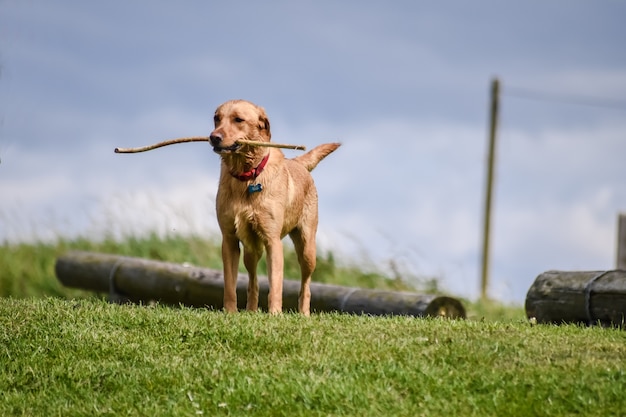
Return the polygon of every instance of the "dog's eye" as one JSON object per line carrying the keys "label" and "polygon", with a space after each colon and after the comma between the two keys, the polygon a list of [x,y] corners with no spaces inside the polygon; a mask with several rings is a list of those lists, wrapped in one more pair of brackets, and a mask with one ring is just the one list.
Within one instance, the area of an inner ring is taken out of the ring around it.
{"label": "dog's eye", "polygon": [[214,117],[214,123],[217,124],[220,122],[220,117],[216,115]]}
{"label": "dog's eye", "polygon": [[239,117],[235,117],[234,120],[235,123],[241,123],[245,121],[245,120]]}

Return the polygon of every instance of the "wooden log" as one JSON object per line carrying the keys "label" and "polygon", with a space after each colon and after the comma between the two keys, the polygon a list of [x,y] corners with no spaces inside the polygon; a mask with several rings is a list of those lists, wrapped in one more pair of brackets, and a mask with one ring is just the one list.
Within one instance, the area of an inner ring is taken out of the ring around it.
{"label": "wooden log", "polygon": [[[173,305],[183,304],[189,306],[223,309],[223,272],[199,267],[143,259],[87,252],[70,252],[58,258],[55,267],[57,277],[65,286],[85,289],[110,294],[114,300],[123,299],[135,302],[146,302],[157,301],[164,304]],[[376,315],[442,316],[452,318],[465,318],[466,314],[463,306],[457,299],[429,294],[373,290],[318,283],[311,283],[311,310],[317,312],[339,312]],[[300,286],[300,281],[285,280],[283,286],[283,309],[296,311]],[[245,309],[248,279],[246,274],[239,274],[237,290],[239,309]],[[260,290],[259,307],[267,311],[267,295],[269,291],[269,284],[266,277],[259,277]]]}
{"label": "wooden log", "polygon": [[527,317],[541,323],[581,323],[624,326],[626,314],[626,271],[620,270],[611,270],[607,271],[585,271],[581,272],[549,271],[539,275],[528,291],[525,305]]}

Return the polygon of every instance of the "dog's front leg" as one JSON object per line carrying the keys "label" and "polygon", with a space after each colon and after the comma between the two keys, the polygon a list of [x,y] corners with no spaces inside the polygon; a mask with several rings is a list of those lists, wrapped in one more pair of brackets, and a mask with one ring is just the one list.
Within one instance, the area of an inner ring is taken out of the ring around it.
{"label": "dog's front leg", "polygon": [[263,252],[262,245],[260,248],[244,246],[244,264],[248,273],[249,279],[247,293],[247,297],[246,310],[251,311],[258,311],[258,306],[259,288],[257,276],[257,266]]}
{"label": "dog's front leg", "polygon": [[236,289],[237,283],[238,269],[240,254],[239,240],[234,236],[228,236],[224,235],[222,242],[222,254],[224,277],[224,309],[228,312],[237,312],[237,296]]}
{"label": "dog's front leg", "polygon": [[283,276],[284,261],[283,256],[283,246],[280,238],[276,238],[269,241],[266,245],[269,282],[268,309],[270,314],[279,314],[282,310]]}

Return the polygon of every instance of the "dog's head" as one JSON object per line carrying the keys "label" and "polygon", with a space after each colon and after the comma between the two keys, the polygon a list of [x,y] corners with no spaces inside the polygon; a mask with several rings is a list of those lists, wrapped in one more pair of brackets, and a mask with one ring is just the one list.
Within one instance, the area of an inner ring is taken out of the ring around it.
{"label": "dog's head", "polygon": [[215,152],[219,154],[234,153],[238,151],[242,146],[236,142],[242,139],[248,140],[269,142],[271,137],[269,120],[263,108],[245,100],[231,100],[220,105],[215,111],[214,120],[215,127],[213,131],[210,135],[210,142]]}

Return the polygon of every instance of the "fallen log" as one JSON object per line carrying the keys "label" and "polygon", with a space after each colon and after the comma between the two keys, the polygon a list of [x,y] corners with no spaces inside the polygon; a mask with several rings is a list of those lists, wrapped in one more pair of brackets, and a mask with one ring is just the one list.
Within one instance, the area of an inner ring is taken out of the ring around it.
{"label": "fallen log", "polygon": [[[70,252],[56,259],[55,271],[58,279],[65,286],[90,290],[110,294],[112,300],[126,300],[134,302],[147,302],[156,301],[165,304],[223,309],[223,272],[184,264],[178,264],[121,256],[87,252]],[[452,318],[466,318],[465,309],[457,299],[429,294],[373,290],[318,283],[311,283],[311,310],[317,312],[338,312],[377,315],[442,316]],[[296,311],[300,282],[286,279],[283,286],[283,309]],[[248,279],[246,274],[239,274],[237,289],[239,309],[245,309]],[[267,277],[259,277],[260,294],[259,307],[266,311],[269,286]]]}
{"label": "fallen log", "polygon": [[527,317],[535,320],[539,323],[580,323],[624,326],[626,314],[626,270],[610,270],[608,271],[584,271],[580,272],[554,271],[544,272],[538,276],[528,291],[525,305]]}

